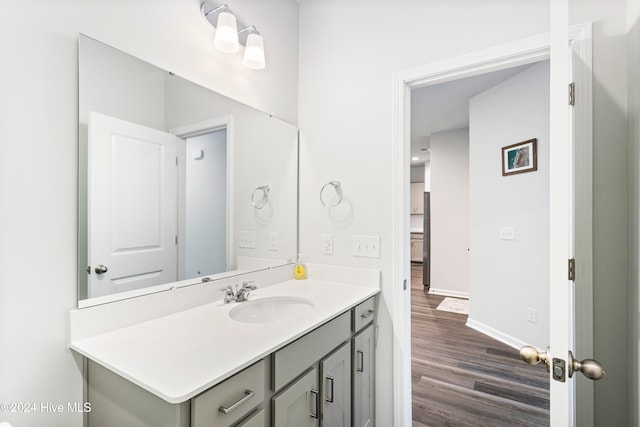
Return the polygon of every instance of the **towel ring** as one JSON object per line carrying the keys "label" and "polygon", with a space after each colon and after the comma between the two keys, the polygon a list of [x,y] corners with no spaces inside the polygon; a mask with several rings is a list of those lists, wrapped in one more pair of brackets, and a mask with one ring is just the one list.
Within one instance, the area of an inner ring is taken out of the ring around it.
{"label": "towel ring", "polygon": [[340,204],[342,200],[343,195],[340,181],[335,181],[330,181],[323,186],[320,192],[320,200],[323,206],[330,208],[334,207]]}
{"label": "towel ring", "polygon": [[269,185],[264,185],[266,186],[261,186],[256,188],[253,192],[251,198],[254,208],[259,209],[264,208],[267,204],[269,200],[269,193],[270,189]]}

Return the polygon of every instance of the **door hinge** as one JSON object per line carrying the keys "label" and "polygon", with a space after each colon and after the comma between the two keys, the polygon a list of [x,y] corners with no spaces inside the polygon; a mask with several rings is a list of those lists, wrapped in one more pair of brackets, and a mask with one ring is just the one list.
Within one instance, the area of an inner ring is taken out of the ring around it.
{"label": "door hinge", "polygon": [[178,243],[178,237],[176,234],[175,239],[175,244],[177,247]]}
{"label": "door hinge", "polygon": [[575,281],[575,258],[572,258],[568,260],[568,280],[573,281]]}
{"label": "door hinge", "polygon": [[574,106],[575,104],[575,83],[573,82],[569,84],[569,105]]}
{"label": "door hinge", "polygon": [[178,156],[176,156],[176,166],[180,165],[179,164]]}

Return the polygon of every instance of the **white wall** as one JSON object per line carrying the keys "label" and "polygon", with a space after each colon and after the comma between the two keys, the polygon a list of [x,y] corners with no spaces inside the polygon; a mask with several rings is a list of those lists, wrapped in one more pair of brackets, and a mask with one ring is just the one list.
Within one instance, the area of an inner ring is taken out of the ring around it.
{"label": "white wall", "polygon": [[[382,273],[382,297],[378,315],[379,327],[377,347],[377,425],[392,426],[392,351],[393,339],[391,327],[392,289],[403,284],[392,282],[391,224],[393,207],[390,202],[396,189],[392,188],[392,74],[396,71],[548,31],[549,0],[530,0],[515,2],[479,2],[471,0],[446,1],[438,0],[399,0],[391,4],[378,0],[307,0],[300,3],[300,111],[301,145],[301,251],[309,262],[320,262],[380,269]],[[349,221],[337,223],[320,204],[317,192],[330,179],[340,179],[350,202],[351,216]],[[373,234],[381,236],[381,255],[379,259],[356,258],[351,255],[351,240],[353,234]],[[321,254],[321,234],[334,235],[334,256]]]}
{"label": "white wall", "polygon": [[431,164],[430,160],[426,160],[428,161],[425,161],[424,170],[424,174],[425,192],[430,192],[431,190]]}
{"label": "white wall", "polygon": [[[236,256],[258,258],[270,265],[281,265],[283,261],[295,260],[297,253],[297,196],[297,156],[298,130],[294,125],[215,93],[204,91],[198,86],[182,79],[168,78],[167,83],[167,102],[166,125],[168,130],[231,116],[231,123],[228,132],[231,165],[229,171],[232,177],[231,184],[232,215],[230,215],[232,235],[229,270],[238,268]],[[251,196],[254,189],[264,185],[271,185],[270,202],[264,209],[256,210],[251,203]],[[256,231],[256,249],[238,248],[238,231]],[[270,250],[268,240],[270,232],[277,232],[278,250]],[[252,268],[245,265],[241,269]]]}
{"label": "white wall", "polygon": [[629,34],[627,52],[629,84],[628,89],[628,134],[629,147],[628,151],[629,169],[628,193],[629,197],[629,283],[628,299],[629,309],[629,340],[630,344],[629,361],[630,386],[629,391],[630,402],[637,402],[631,408],[629,419],[629,425],[640,425],[640,407],[637,403],[640,398],[639,388],[640,378],[640,294],[639,290],[640,282],[640,249],[639,245],[640,239],[640,107],[640,52],[640,0],[629,0],[627,22]]}
{"label": "white wall", "polygon": [[[77,32],[85,33],[205,85],[291,121],[297,122],[297,4],[294,0],[228,2],[246,21],[256,25],[264,36],[268,67],[263,73],[241,68],[239,56],[226,56],[213,50],[211,38],[213,30],[200,16],[198,0],[177,2],[173,0],[112,2],[77,0],[58,2],[37,0],[29,2],[4,2],[0,20],[0,55],[6,65],[0,69],[0,237],[0,402],[52,402],[61,403],[82,401],[82,382],[80,362],[67,348],[67,310],[76,307],[77,114]],[[21,427],[51,426],[70,427],[82,425],[82,414],[51,414],[39,413],[1,413],[0,419]]]}
{"label": "white wall", "polygon": [[469,297],[469,129],[456,130],[431,134],[431,292],[438,294],[465,297]]}
{"label": "white wall", "polygon": [[[186,200],[185,217],[185,269],[183,278],[192,278],[226,271],[227,214],[227,133],[225,129],[186,139],[186,187],[185,196]],[[202,154],[194,157],[193,152]]]}
{"label": "white wall", "polygon": [[[517,345],[532,345],[545,349],[549,340],[549,303],[548,299],[549,259],[549,61],[536,64],[490,89],[470,99],[470,304],[469,323],[497,331]],[[537,171],[502,177],[500,148],[537,137]],[[500,240],[499,227],[514,227],[516,240]],[[537,310],[537,323],[527,322],[528,308]]]}

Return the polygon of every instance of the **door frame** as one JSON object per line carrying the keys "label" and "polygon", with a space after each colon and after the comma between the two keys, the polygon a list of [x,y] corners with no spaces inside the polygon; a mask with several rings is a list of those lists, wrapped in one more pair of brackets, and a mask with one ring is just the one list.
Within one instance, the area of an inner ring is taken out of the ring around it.
{"label": "door frame", "polygon": [[233,228],[234,220],[233,214],[234,210],[233,175],[235,171],[233,167],[234,151],[234,138],[233,115],[225,115],[218,117],[171,129],[168,131],[181,139],[179,150],[178,207],[179,240],[178,251],[178,272],[183,278],[185,271],[185,231],[186,194],[182,189],[186,188],[186,139],[221,130],[226,128],[226,160],[227,164],[226,231],[226,258],[225,263],[227,272],[231,267],[235,268],[236,251],[234,243],[235,233]]}
{"label": "door frame", "polygon": [[[447,82],[503,69],[550,59],[551,40],[549,32],[524,39],[399,71],[393,74],[393,103],[392,186],[393,190],[392,207],[392,290],[391,294],[393,343],[393,391],[394,425],[412,425],[410,295],[410,262],[409,203],[410,161],[410,113],[411,89]],[[592,308],[592,234],[591,223],[592,189],[591,68],[591,22],[569,27],[569,42],[578,42],[575,51],[577,57],[587,66],[588,72],[575,77],[580,79],[579,89],[583,102],[575,133],[575,146],[577,163],[586,167],[575,169],[576,179],[581,179],[584,184],[583,191],[575,193],[575,211],[585,215],[575,219],[576,233],[582,236],[576,251],[586,261],[578,263],[580,269],[581,289],[585,289],[584,300],[578,302]],[[585,336],[580,336],[579,354],[592,355],[592,319],[582,318],[587,326]],[[594,406],[581,404],[580,408]],[[587,397],[593,398],[592,392]]]}

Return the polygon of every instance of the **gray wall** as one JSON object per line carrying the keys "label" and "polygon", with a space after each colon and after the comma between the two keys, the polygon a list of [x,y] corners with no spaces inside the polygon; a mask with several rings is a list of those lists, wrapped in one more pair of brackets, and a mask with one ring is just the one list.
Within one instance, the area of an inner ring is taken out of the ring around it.
{"label": "gray wall", "polygon": [[635,402],[631,406],[629,425],[640,426],[640,396],[638,388],[640,381],[640,335],[638,329],[640,325],[640,294],[639,290],[640,282],[640,249],[639,245],[640,239],[640,108],[640,64],[640,0],[628,0],[629,14],[627,18],[629,31],[627,48],[629,85],[628,90],[628,117],[629,147],[628,151],[629,167],[629,284],[628,292],[629,323],[629,374],[631,378],[629,393],[630,402]]}
{"label": "gray wall", "polygon": [[593,273],[594,293],[594,357],[607,367],[607,380],[595,382],[595,425],[629,426],[629,412],[638,405],[638,400],[632,401],[624,396],[629,385],[629,329],[627,304],[621,302],[628,299],[628,169],[627,164],[628,146],[627,123],[627,79],[632,76],[627,74],[627,0],[570,0],[570,23],[593,21],[593,170],[593,217],[594,267]]}

